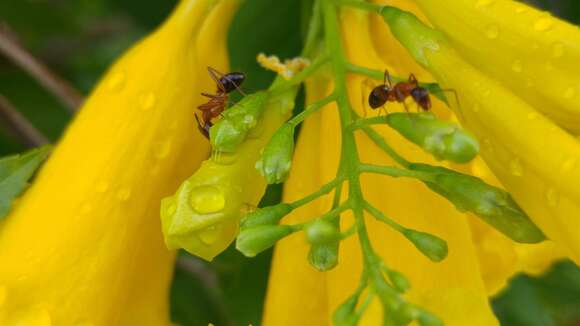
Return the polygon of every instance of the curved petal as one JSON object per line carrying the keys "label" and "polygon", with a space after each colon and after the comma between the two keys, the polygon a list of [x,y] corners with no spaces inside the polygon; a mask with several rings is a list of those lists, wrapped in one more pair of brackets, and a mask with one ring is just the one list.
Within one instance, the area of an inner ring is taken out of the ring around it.
{"label": "curved petal", "polygon": [[201,33],[212,33],[212,43],[226,43],[221,24],[232,16],[236,1],[225,1],[218,4],[209,0],[183,0],[168,21],[156,32],[129,51],[113,65],[88,99],[35,181],[0,227],[0,290],[5,298],[0,301],[0,325],[169,325],[168,290],[172,271],[174,254],[165,248],[161,234],[158,211],[160,199],[174,190],[180,181],[194,170],[207,154],[208,144],[193,126],[193,110],[200,101],[199,91],[215,88],[209,77],[197,67],[210,64],[222,69],[226,67],[225,55],[207,56],[191,43],[208,37]]}

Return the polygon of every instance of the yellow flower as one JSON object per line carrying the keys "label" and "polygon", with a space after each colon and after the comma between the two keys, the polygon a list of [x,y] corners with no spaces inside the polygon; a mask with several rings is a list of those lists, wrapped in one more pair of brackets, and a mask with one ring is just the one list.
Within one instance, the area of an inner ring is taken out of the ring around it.
{"label": "yellow flower", "polygon": [[[455,89],[460,94],[461,108],[456,108],[461,122],[474,131],[484,146],[483,157],[500,179],[501,185],[482,160],[460,167],[498,187],[505,186],[531,216],[553,240],[531,245],[516,243],[470,214],[459,213],[453,206],[413,180],[396,180],[365,176],[361,180],[365,198],[401,224],[439,236],[449,242],[449,255],[442,263],[433,263],[420,254],[408,240],[369,217],[366,221],[374,249],[389,266],[407,276],[412,286],[405,298],[435,313],[448,325],[498,325],[489,306],[488,297],[503,288],[511,276],[522,271],[533,274],[541,274],[554,260],[566,256],[560,245],[574,248],[580,226],[572,218],[578,214],[574,209],[574,192],[572,184],[579,179],[566,180],[561,174],[563,166],[550,162],[547,167],[531,170],[546,161],[539,153],[542,147],[562,165],[562,153],[568,153],[575,163],[575,146],[566,134],[553,125],[522,126],[521,119],[544,120],[538,112],[532,116],[518,112],[523,103],[460,59],[447,45],[410,30],[409,43],[427,41],[433,50],[426,45],[411,56],[386,27],[381,17],[369,21],[367,13],[342,8],[340,18],[344,46],[349,63],[379,70],[387,69],[394,75],[404,77],[413,72],[422,82],[434,82],[431,72],[443,86]],[[264,315],[264,325],[330,325],[333,312],[357,287],[362,268],[361,250],[356,239],[341,241],[339,264],[336,269],[322,275],[306,263],[309,246],[303,234],[295,234],[280,242],[275,249]],[[296,147],[295,162],[285,189],[285,202],[296,200],[318,189],[335,176],[340,148],[339,118],[332,104],[305,121]],[[380,134],[403,156],[415,162],[436,163],[431,158],[390,129],[379,129]],[[291,213],[283,222],[289,224],[302,223],[327,211],[332,199],[326,196]],[[364,114],[363,106],[370,89],[363,77],[353,75],[348,78],[349,100],[359,114]],[[365,137],[357,137],[361,161],[391,165],[395,163]],[[458,19],[449,24],[443,8],[459,3],[475,5],[475,1],[451,1],[443,3],[426,0],[416,0],[419,4],[430,8],[440,16],[438,23],[451,25],[472,22]],[[330,93],[331,85],[313,77],[307,85],[307,103]],[[377,325],[381,323],[382,310],[376,299],[360,321],[360,325]],[[403,0],[383,1],[382,3],[410,10],[425,19],[415,3]],[[438,117],[454,118],[439,100],[435,100],[433,109]],[[557,107],[559,99],[547,98],[553,105],[554,116],[570,112]],[[515,165],[506,159],[505,147],[519,155]],[[344,214],[341,229],[346,230],[352,223],[352,215]],[[536,196],[536,189],[546,182],[542,178],[555,183]],[[466,44],[469,38],[461,36],[462,28],[454,26],[453,33]],[[403,111],[402,105],[388,103],[388,112]],[[566,172],[568,176],[574,176],[576,165],[568,162]],[[506,79],[513,67],[507,66],[498,76]],[[549,145],[543,139],[547,133],[555,144]],[[471,40],[472,55],[480,44]],[[489,141],[499,150],[488,152]],[[511,22],[505,17],[500,21],[505,25]],[[478,56],[479,61],[488,58],[488,54]],[[548,224],[550,216],[559,218]],[[561,50],[558,43],[552,54]],[[568,129],[569,124],[555,120]],[[527,137],[523,137],[522,129],[527,129]],[[559,223],[572,229],[556,227]],[[544,214],[548,207],[553,215]],[[515,49],[503,48],[513,54]],[[491,4],[495,1],[477,1]],[[458,18],[462,10],[456,10]],[[401,24],[401,32],[407,25]]]}
{"label": "yellow flower", "polygon": [[237,5],[238,1],[183,0],[168,20],[154,33],[132,49],[113,65],[89,98],[31,187],[0,226],[0,325],[169,325],[168,304],[168,288],[172,271],[174,253],[167,250],[163,242],[158,212],[160,199],[173,191],[181,181],[197,167],[208,151],[208,143],[194,127],[193,111],[201,99],[199,92],[216,88],[206,72],[208,64],[224,71],[226,67],[225,35],[228,23]]}

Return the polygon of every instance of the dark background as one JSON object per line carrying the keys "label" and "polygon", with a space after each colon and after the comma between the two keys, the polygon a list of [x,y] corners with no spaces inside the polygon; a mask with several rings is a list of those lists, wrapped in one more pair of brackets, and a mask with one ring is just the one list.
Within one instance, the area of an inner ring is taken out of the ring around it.
{"label": "dark background", "polygon": [[[88,92],[111,62],[130,45],[156,27],[172,9],[176,1],[108,0],[1,0],[0,5],[0,24],[6,23],[27,49],[64,79],[68,81],[84,95]],[[182,325],[206,325],[211,321],[217,326],[259,324],[266,285],[271,252],[264,253],[253,259],[246,259],[231,248],[210,264],[182,253],[177,263],[171,296],[173,320]],[[248,89],[254,90],[266,87],[274,75],[259,68],[255,62],[257,52],[274,53],[283,58],[297,55],[300,51],[308,0],[278,0],[274,1],[266,0],[247,0],[234,20],[229,37],[232,70],[242,70],[250,76],[245,85]],[[515,277],[508,289],[493,300],[493,306],[503,325],[520,326],[580,325],[580,269],[570,262],[561,262],[543,277],[535,278],[524,276]],[[71,117],[63,105],[34,80],[0,54],[0,95],[4,96],[42,132],[52,141],[56,141]],[[528,1],[576,24],[580,24],[580,0],[535,0]],[[27,147],[5,129],[0,129],[0,155],[22,151]],[[280,195],[280,187],[272,187],[262,202],[268,204],[278,202]]]}

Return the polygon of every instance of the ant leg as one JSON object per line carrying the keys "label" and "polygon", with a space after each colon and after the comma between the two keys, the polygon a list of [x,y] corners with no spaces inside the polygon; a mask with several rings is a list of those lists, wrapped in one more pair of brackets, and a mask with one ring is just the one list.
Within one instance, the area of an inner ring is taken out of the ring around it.
{"label": "ant leg", "polygon": [[207,123],[207,122],[202,125],[197,115],[198,114],[194,114],[198,127],[199,131],[209,140],[209,128],[211,127],[211,123]]}
{"label": "ant leg", "polygon": [[219,95],[216,95],[202,92],[201,95],[212,99],[220,97]]}
{"label": "ant leg", "polygon": [[389,114],[388,110],[387,110],[385,105],[383,105],[380,107],[381,113],[384,112],[385,114],[385,116]]}
{"label": "ant leg", "polygon": [[391,76],[388,70],[386,69],[385,68],[384,78],[384,82],[382,83],[386,85],[387,80],[388,82],[388,84],[391,89],[392,87],[392,81]]}

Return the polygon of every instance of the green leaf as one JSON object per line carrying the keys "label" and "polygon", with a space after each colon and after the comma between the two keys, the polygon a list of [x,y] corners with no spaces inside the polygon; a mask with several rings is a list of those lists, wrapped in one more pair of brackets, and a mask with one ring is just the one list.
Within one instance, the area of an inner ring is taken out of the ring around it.
{"label": "green leaf", "polygon": [[51,146],[44,146],[24,153],[6,157],[0,159],[0,219],[6,216],[10,210],[13,200],[22,193],[28,184],[28,181],[40,165],[46,158],[51,150]]}

